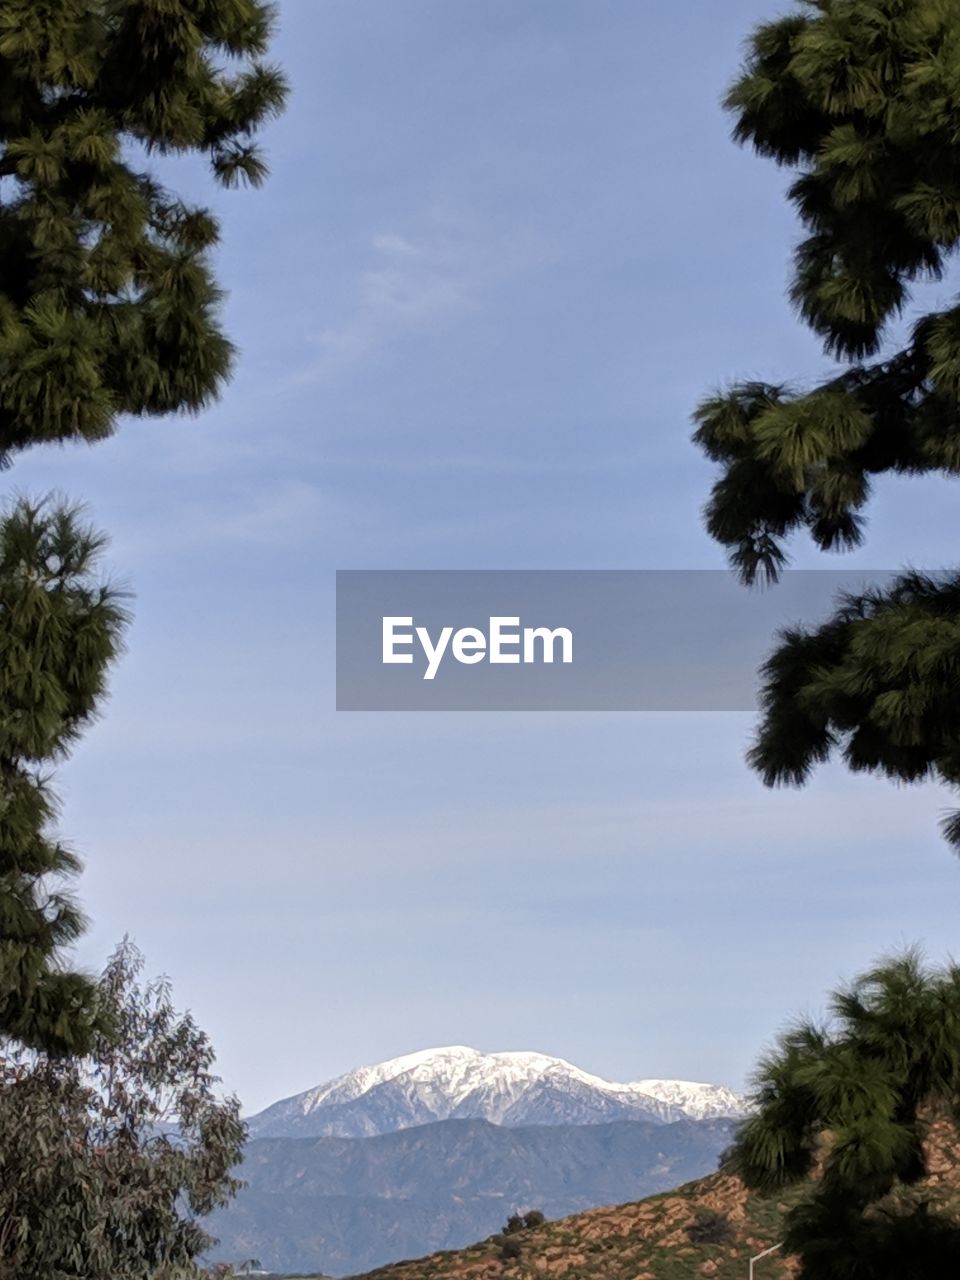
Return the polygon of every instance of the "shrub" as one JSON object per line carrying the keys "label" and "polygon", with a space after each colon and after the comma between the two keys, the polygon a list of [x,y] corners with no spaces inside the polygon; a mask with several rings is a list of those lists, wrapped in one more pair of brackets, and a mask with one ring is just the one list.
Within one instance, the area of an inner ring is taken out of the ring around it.
{"label": "shrub", "polygon": [[726,1215],[712,1210],[699,1210],[694,1220],[687,1226],[687,1236],[692,1243],[716,1245],[730,1243],[735,1237],[735,1230]]}
{"label": "shrub", "polygon": [[520,1241],[514,1234],[505,1238],[501,1246],[500,1253],[501,1259],[505,1261],[511,1261],[519,1259],[522,1255],[523,1247]]}

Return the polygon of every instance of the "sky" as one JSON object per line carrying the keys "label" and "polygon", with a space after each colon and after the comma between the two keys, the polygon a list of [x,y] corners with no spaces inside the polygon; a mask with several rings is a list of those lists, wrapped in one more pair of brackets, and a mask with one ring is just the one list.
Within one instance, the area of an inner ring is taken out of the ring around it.
{"label": "sky", "polygon": [[[690,441],[690,413],[703,394],[738,377],[809,380],[830,366],[784,298],[796,222],[783,194],[790,176],[733,145],[720,102],[751,26],[777,13],[768,0],[675,0],[281,0],[275,55],[293,81],[290,110],[265,133],[273,176],[259,192],[218,192],[197,164],[166,163],[167,182],[215,207],[224,225],[217,266],[226,289],[225,322],[242,355],[223,401],[199,417],[125,423],[109,443],[29,452],[4,477],[6,491],[68,493],[112,536],[107,568],[134,591],[134,620],[104,714],[59,772],[63,833],[87,864],[77,890],[92,921],[78,958],[94,970],[126,933],[213,1038],[223,1079],[249,1112],[356,1066],[439,1044],[543,1051],[615,1080],[662,1076],[743,1085],[759,1053],[791,1016],[822,1009],[827,991],[894,948],[920,942],[934,961],[956,948],[960,869],[936,828],[952,797],[933,786],[904,789],[828,766],[802,792],[766,791],[742,761],[754,720],[748,713],[339,713],[334,710],[334,571],[349,568],[722,568],[699,516],[714,473]],[[934,479],[879,484],[865,546],[842,562],[861,569],[949,565],[956,490]],[[791,549],[797,567],[841,567],[799,540]],[[912,301],[904,321],[941,299],[945,283]]]}

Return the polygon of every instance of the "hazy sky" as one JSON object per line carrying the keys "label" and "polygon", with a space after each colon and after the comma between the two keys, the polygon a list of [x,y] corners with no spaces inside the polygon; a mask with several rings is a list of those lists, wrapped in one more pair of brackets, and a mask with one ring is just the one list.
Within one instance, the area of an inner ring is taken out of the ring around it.
{"label": "hazy sky", "polygon": [[[706,390],[733,377],[809,378],[825,363],[783,298],[795,222],[781,195],[789,176],[731,145],[719,101],[749,27],[776,11],[767,0],[282,0],[278,55],[294,82],[291,111],[268,132],[273,178],[259,193],[213,193],[195,165],[169,171],[223,214],[227,324],[244,355],[224,402],[201,418],[129,423],[105,446],[32,452],[5,477],[5,487],[82,497],[113,538],[109,565],[136,590],[135,620],[105,715],[61,772],[64,832],[87,861],[80,892],[93,922],[80,954],[93,967],[127,931],[216,1041],[223,1075],[251,1110],[358,1064],[441,1043],[545,1050],[607,1077],[677,1076],[740,1085],[760,1049],[789,1014],[820,1007],[825,990],[890,948],[921,939],[938,959],[956,945],[960,868],[935,829],[948,795],[823,770],[803,793],[767,793],[742,762],[751,716],[692,714],[337,714],[333,709],[333,589],[335,568],[549,568],[718,567],[724,562],[699,525],[712,471],[689,442],[689,411]],[[954,556],[956,486],[901,480],[880,485],[859,566],[942,565]],[[839,566],[798,543],[795,564]]]}

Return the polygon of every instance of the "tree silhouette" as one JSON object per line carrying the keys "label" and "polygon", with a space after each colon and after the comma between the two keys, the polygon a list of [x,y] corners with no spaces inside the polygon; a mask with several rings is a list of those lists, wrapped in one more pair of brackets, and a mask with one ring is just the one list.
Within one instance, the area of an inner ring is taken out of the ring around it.
{"label": "tree silhouette", "polygon": [[[887,474],[960,474],[960,305],[929,313],[914,324],[906,347],[882,352],[890,322],[902,312],[914,281],[941,278],[960,239],[960,8],[958,0],[807,0],[797,12],[759,27],[752,36],[747,64],[725,100],[735,119],[734,136],[780,164],[799,170],[789,195],[808,234],[796,251],[790,295],[800,315],[846,367],[807,390],[754,381],[739,383],[704,400],[696,411],[698,444],[722,469],[705,512],[709,532],[728,549],[732,563],[746,582],[777,578],[786,561],[784,539],[803,528],[823,550],[843,550],[862,542],[863,515],[875,477]],[[813,766],[837,751],[852,769],[876,771],[905,783],[929,777],[960,786],[960,575],[907,575],[888,589],[842,600],[834,617],[815,631],[799,627],[783,634],[763,677],[763,718],[751,761],[768,783],[803,783]],[[960,849],[960,814],[945,822],[946,836]]]}
{"label": "tree silhouette", "polygon": [[[230,370],[232,347],[218,324],[220,293],[210,261],[220,232],[215,217],[164,188],[158,173],[162,156],[199,154],[220,184],[258,183],[266,172],[254,135],[285,101],[284,77],[264,61],[274,17],[271,5],[250,0],[4,0],[0,14],[0,468],[21,450],[41,442],[98,441],[113,432],[121,416],[196,411],[216,397]],[[0,514],[0,1034],[49,1052],[85,1051],[98,1024],[94,985],[64,967],[62,948],[82,930],[82,917],[62,883],[80,864],[51,831],[56,809],[48,772],[98,710],[125,621],[119,594],[96,578],[102,541],[65,501],[22,501]]]}
{"label": "tree silhouette", "polygon": [[930,1133],[938,1119],[955,1125],[960,1115],[960,965],[938,970],[926,968],[915,952],[886,961],[833,995],[831,1019],[823,1026],[802,1020],[781,1036],[775,1050],[762,1061],[754,1080],[757,1111],[741,1128],[725,1168],[740,1175],[750,1188],[769,1194],[809,1180],[809,1192],[788,1215],[784,1247],[801,1258],[803,1280],[912,1280],[956,1273],[960,1262],[960,1228],[952,1203],[927,1183]]}

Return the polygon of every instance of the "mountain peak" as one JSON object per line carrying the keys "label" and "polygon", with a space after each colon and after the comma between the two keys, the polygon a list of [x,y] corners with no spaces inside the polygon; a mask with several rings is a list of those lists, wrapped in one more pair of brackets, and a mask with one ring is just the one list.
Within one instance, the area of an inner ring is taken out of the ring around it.
{"label": "mountain peak", "polygon": [[526,1125],[588,1124],[631,1119],[668,1123],[676,1120],[733,1117],[745,1114],[744,1100],[721,1086],[685,1081],[649,1079],[626,1083],[612,1082],[579,1069],[563,1059],[532,1051],[481,1052],[466,1045],[451,1045],[422,1050],[357,1069],[273,1105],[249,1120],[252,1137],[322,1136],[365,1137],[444,1119],[476,1118],[511,1127]]}

